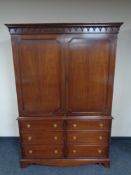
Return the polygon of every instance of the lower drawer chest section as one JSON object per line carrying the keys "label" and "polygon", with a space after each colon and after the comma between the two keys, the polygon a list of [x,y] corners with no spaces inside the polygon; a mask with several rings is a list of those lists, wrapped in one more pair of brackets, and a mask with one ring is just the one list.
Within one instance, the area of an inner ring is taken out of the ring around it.
{"label": "lower drawer chest section", "polygon": [[85,158],[89,159],[90,158],[96,159],[104,158],[108,158],[109,150],[110,135],[111,119],[81,119],[83,120],[75,119],[43,119],[41,116],[37,119],[33,120],[32,117],[27,117],[19,120],[20,131],[22,146],[22,155],[24,159],[66,159]]}

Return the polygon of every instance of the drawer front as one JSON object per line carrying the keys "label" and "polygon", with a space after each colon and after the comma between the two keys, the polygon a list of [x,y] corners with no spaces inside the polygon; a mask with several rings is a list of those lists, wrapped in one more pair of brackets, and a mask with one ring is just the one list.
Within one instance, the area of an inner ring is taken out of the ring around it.
{"label": "drawer front", "polygon": [[63,144],[63,139],[64,141],[63,136],[63,132],[47,132],[43,133],[39,133],[41,134],[37,133],[38,134],[34,133],[22,133],[21,138],[22,138],[22,142],[28,144]]}
{"label": "drawer front", "polygon": [[97,131],[87,132],[83,131],[81,132],[75,131],[69,132],[68,130],[67,135],[67,142],[70,143],[86,143],[88,144],[93,143],[98,144],[109,143],[110,133],[111,132],[106,131],[108,132]]}
{"label": "drawer front", "polygon": [[23,145],[23,150],[22,148],[24,158],[62,158],[63,156],[63,146],[60,146],[56,145],[58,146],[42,145]]}
{"label": "drawer front", "polygon": [[101,119],[103,120],[99,119],[100,120],[88,119],[89,120],[84,119],[80,120],[75,119],[73,120],[68,120],[67,123],[67,129],[70,130],[110,130],[111,124],[111,120],[105,120]]}
{"label": "drawer front", "polygon": [[63,130],[63,121],[61,120],[57,120],[51,119],[53,120],[21,120],[19,121],[21,129],[23,130],[21,131],[25,131],[27,132],[32,131],[39,132],[48,131],[52,131]]}
{"label": "drawer front", "polygon": [[81,157],[86,158],[84,157],[91,158],[95,158],[99,157],[104,158],[108,157],[108,147],[106,146],[97,146],[81,145],[69,145],[68,148],[68,157],[73,157],[71,158],[75,157],[79,157],[83,158]]}

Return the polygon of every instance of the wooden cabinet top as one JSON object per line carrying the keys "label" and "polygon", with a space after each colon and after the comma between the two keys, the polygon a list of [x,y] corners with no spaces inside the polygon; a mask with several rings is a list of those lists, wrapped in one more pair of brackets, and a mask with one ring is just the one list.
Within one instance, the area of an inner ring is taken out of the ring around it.
{"label": "wooden cabinet top", "polygon": [[10,34],[34,34],[51,33],[108,33],[106,34],[110,33],[117,34],[119,31],[120,26],[124,23],[121,22],[117,22],[119,23],[36,23],[18,24],[4,24],[8,27]]}

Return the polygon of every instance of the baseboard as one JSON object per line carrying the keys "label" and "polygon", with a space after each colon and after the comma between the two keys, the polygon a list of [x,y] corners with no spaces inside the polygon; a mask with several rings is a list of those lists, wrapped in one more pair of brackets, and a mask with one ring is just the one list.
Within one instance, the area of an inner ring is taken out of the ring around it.
{"label": "baseboard", "polygon": [[19,140],[19,136],[0,136],[0,140],[3,139],[4,140],[5,139],[10,140],[11,139],[15,139]]}
{"label": "baseboard", "polygon": [[124,136],[126,137],[120,136],[112,136],[111,139],[114,140],[127,140],[131,139],[131,136]]}

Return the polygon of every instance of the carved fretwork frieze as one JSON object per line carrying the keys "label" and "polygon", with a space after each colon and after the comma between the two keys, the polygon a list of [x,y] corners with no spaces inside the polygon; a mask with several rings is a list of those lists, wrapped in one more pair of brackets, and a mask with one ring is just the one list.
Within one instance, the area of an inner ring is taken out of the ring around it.
{"label": "carved fretwork frieze", "polygon": [[80,23],[59,23],[55,24],[51,23],[47,24],[47,23],[45,24],[6,24],[7,28],[8,27],[10,34],[35,34],[52,33],[118,33],[119,31],[119,29],[122,24],[122,23],[87,23],[82,24]]}

